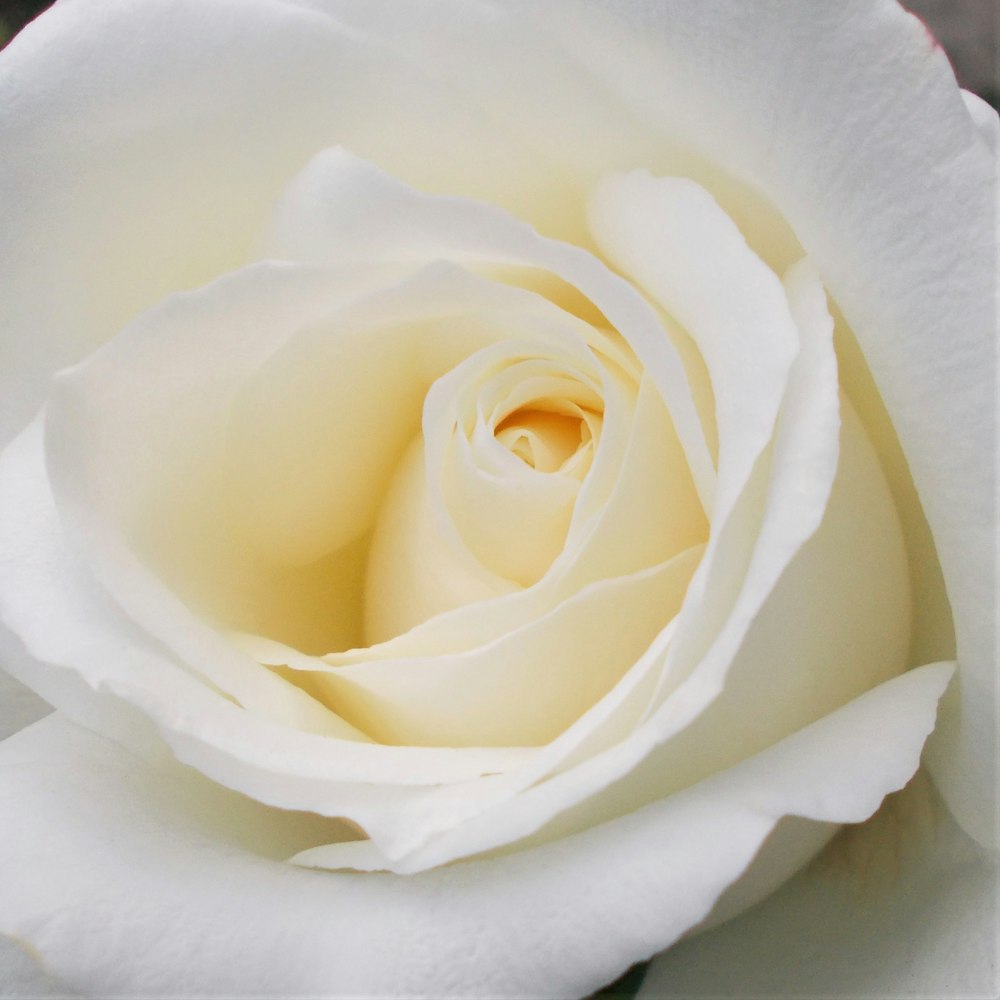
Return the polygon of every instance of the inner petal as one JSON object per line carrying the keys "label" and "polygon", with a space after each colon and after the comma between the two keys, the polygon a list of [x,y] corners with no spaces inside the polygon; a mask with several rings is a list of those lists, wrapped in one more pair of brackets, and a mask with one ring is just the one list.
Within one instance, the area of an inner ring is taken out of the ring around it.
{"label": "inner petal", "polygon": [[581,416],[557,412],[540,408],[527,408],[518,410],[503,420],[496,432],[496,439],[537,472],[550,473],[559,471],[592,439],[589,429]]}
{"label": "inner petal", "polygon": [[503,578],[528,586],[540,579],[563,548],[579,489],[589,470],[599,424],[594,418],[604,411],[599,378],[593,370],[595,357],[546,356],[546,345],[539,345],[538,355],[529,357],[526,349],[504,359],[494,350],[483,351],[454,382],[455,416],[441,476],[445,507],[463,542],[478,561]]}

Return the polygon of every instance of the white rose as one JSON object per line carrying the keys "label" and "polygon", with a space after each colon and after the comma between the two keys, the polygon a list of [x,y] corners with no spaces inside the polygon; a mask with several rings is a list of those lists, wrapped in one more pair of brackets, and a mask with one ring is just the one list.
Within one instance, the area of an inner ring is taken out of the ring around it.
{"label": "white rose", "polygon": [[[95,995],[583,995],[700,927],[730,918],[786,882],[845,824],[865,820],[913,775],[956,665],[928,757],[931,776],[959,822],[984,844],[996,836],[992,625],[992,112],[962,94],[920,24],[892,3],[431,3],[244,0],[65,1],[32,25],[0,56],[4,437],[0,466],[0,605],[8,670],[60,710],[0,746],[1,931],[24,943],[60,981]],[[845,992],[833,968],[781,982],[742,955],[754,935],[739,920],[669,952],[647,988],[717,993],[713,954],[746,971],[724,988]],[[771,934],[820,907],[809,884],[764,904]],[[976,901],[976,961],[963,960],[965,983],[988,984],[990,915]],[[899,990],[889,952],[846,990]],[[906,909],[924,915],[931,900],[911,893]]]}

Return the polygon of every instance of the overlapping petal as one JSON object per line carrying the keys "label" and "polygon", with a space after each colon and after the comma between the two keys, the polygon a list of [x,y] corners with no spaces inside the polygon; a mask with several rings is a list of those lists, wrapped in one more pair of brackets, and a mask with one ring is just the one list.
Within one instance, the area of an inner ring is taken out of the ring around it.
{"label": "overlapping petal", "polygon": [[[261,266],[151,312],[95,362],[62,379],[49,408],[47,469],[37,425],[0,456],[0,607],[29,650],[11,667],[53,702],[143,753],[124,757],[54,718],[1,751],[0,781],[32,821],[0,836],[27,864],[0,908],[0,925],[58,959],[53,969],[102,993],[176,990],[176,942],[212,940],[212,963],[185,969],[192,990],[375,988],[406,993],[584,992],[688,931],[772,834],[755,867],[722,902],[739,908],[783,881],[843,822],[861,819],[912,772],[950,669],[932,665],[883,683],[914,662],[952,658],[949,614],[933,546],[940,550],[962,661],[931,766],[965,823],[986,840],[993,816],[991,478],[990,282],[994,116],[957,100],[943,60],[893,5],[852,0],[818,14],[728,1],[593,4],[273,0],[148,3],[129,47],[114,41],[134,20],[128,3],[103,4],[97,36],[79,0],[18,40],[0,76],[0,123],[14,137],[0,176],[7,200],[0,254],[13,279],[3,360],[25,377],[4,399],[3,435],[35,409],[46,374],[103,340],[154,300],[267,252],[299,263]],[[529,458],[560,474],[568,445],[537,413],[507,427],[490,392],[421,424],[421,401],[437,378],[512,335],[529,344],[531,399],[551,400],[599,354],[621,374],[601,389],[628,402],[602,429],[577,488],[556,478],[513,490]],[[279,956],[244,919],[277,895],[288,901]],[[410,877],[295,872],[260,859],[289,857],[304,866],[416,872]],[[833,292],[865,355],[835,307],[846,397],[840,399],[824,282]],[[164,759],[164,748],[259,803],[218,791]],[[112,950],[83,948],[93,915],[112,915]],[[124,804],[129,827],[114,858],[105,803]],[[147,401],[121,376],[154,370],[161,380]],[[328,818],[282,816],[269,806],[350,817],[370,839]],[[104,52],[106,71],[80,74],[77,58]],[[531,959],[538,940],[560,953],[560,967]],[[626,604],[643,629],[608,630]],[[178,356],[146,349],[181,332]],[[210,345],[203,372],[178,360]],[[369,961],[385,940],[399,964]],[[546,516],[524,531],[528,498]],[[245,824],[219,819],[217,793]],[[65,811],[74,812],[81,836],[65,839]],[[183,929],[166,944],[155,932],[165,922]],[[231,880],[249,888],[236,910]],[[166,894],[153,869],[176,875]],[[148,113],[158,88],[174,96]]]}
{"label": "overlapping petal", "polygon": [[[835,370],[822,288],[809,269],[800,268],[785,291],[698,188],[630,176],[599,192],[598,237],[615,247],[620,225],[660,230],[664,257],[650,256],[642,276],[702,349],[712,378],[741,399],[740,378],[768,371],[768,391],[744,400],[754,418],[740,421],[724,405],[716,417],[719,468],[710,542],[691,585],[670,570],[668,599],[651,587],[663,571],[629,567],[632,575],[585,587],[588,549],[615,520],[616,478],[598,470],[628,471],[631,433],[614,430],[613,379],[600,376],[605,405],[600,444],[578,500],[594,493],[590,515],[573,513],[580,549],[559,555],[535,589],[481,595],[494,618],[465,650],[433,648],[434,619],[446,606],[429,608],[430,650],[411,634],[367,654],[334,654],[327,664],[246,636],[240,641],[199,617],[146,571],[130,549],[141,514],[158,525],[172,517],[180,471],[213,504],[251,495],[252,537],[273,522],[281,529],[266,542],[292,565],[362,537],[374,504],[341,496],[337,467],[314,474],[309,464],[274,447],[257,417],[297,372],[317,373],[277,421],[307,430],[305,456],[319,448],[366,469],[344,431],[336,380],[372,401],[388,370],[399,401],[386,428],[395,444],[376,441],[373,474],[358,487],[384,493],[388,469],[417,425],[422,396],[431,490],[444,488],[435,456],[461,409],[435,433],[427,418],[465,377],[454,363],[482,348],[504,358],[541,336],[528,358],[562,350],[565,364],[589,370],[598,350],[612,366],[631,364],[615,341],[538,296],[425,261],[441,252],[476,265],[544,266],[579,282],[605,313],[624,321],[624,342],[647,362],[646,403],[676,376],[687,386],[687,368],[649,336],[656,315],[644,300],[587,254],[543,238],[488,206],[417,194],[338,150],[320,157],[294,185],[272,237],[289,254],[333,260],[322,268],[285,265],[247,272],[155,311],[86,364],[62,377],[47,412],[48,455],[62,509],[101,580],[121,606],[184,664],[277,725],[276,745],[301,737],[279,728],[311,726],[329,739],[321,769],[334,783],[320,792],[294,763],[287,788],[255,771],[264,757],[188,726],[171,741],[208,772],[270,802],[352,817],[387,855],[419,868],[530,835],[579,802],[618,783],[658,745],[682,732],[718,696],[734,654],[784,568],[820,522],[837,458]],[[407,750],[366,745],[373,736],[395,743],[476,745],[475,732],[499,751],[427,758],[418,786],[443,766],[461,786],[410,790],[393,804],[390,791]],[[704,256],[680,249],[692,227],[709,229],[745,281],[722,295]],[[649,592],[649,623],[623,651],[608,624],[621,617],[601,594],[620,589],[634,611],[636,586]],[[731,364],[721,343],[738,334],[741,308],[760,348],[755,364]],[[415,523],[441,529],[460,540],[442,495]],[[877,472],[853,488],[872,513],[888,509]],[[815,717],[811,707],[762,729],[762,746]],[[880,568],[873,578],[901,592],[898,554],[878,549]],[[878,679],[861,670],[822,706],[833,709]],[[189,339],[213,359],[192,382],[179,347]],[[863,434],[853,428],[842,474],[853,477],[866,460]],[[583,613],[579,654],[562,658],[566,617]],[[130,368],[161,371],[157,387],[137,393],[121,375]],[[577,697],[550,711],[569,682],[559,665],[578,666]],[[704,429],[696,417],[686,457],[705,455]],[[585,814],[614,814],[621,790],[612,790]],[[238,489],[226,492],[211,478],[235,466]],[[252,475],[258,443],[274,478]],[[501,747],[553,741],[533,757]],[[495,773],[493,779],[465,785],[462,768]],[[861,536],[845,539],[838,557],[854,561]],[[877,678],[890,676],[903,665],[893,653]],[[528,641],[511,671],[508,645]],[[357,516],[322,517],[345,502]],[[114,468],[133,468],[130,482],[115,481]],[[402,593],[423,593],[404,573]],[[464,707],[447,712],[449,687]],[[887,635],[906,634],[905,613]],[[374,409],[370,420],[385,423],[391,411]],[[542,690],[531,712],[517,707]],[[233,509],[223,509],[215,524],[231,521]],[[661,287],[676,270],[684,280]]]}
{"label": "overlapping petal", "polygon": [[643,1000],[675,995],[694,998],[740,995],[783,996],[809,991],[831,997],[931,994],[938,996],[984,995],[997,986],[996,941],[998,873],[995,859],[963,833],[928,786],[927,776],[920,772],[905,790],[885,802],[878,815],[862,827],[846,829],[825,854],[750,914],[683,942],[651,965],[638,996]]}
{"label": "overlapping petal", "polygon": [[[677,938],[706,915],[726,886],[742,873],[781,815],[795,814],[826,822],[865,819],[888,790],[901,787],[913,772],[951,668],[938,665],[893,680],[786,742],[707,783],[575,837],[515,855],[441,869],[404,879],[376,874],[316,874],[268,860],[268,852],[301,832],[293,818],[235,798],[222,803],[218,790],[170,764],[150,765],[54,716],[5,743],[0,751],[0,799],[25,819],[0,830],[0,857],[16,859],[0,906],[0,929],[30,941],[52,971],[80,988],[110,996],[173,992],[259,993],[322,992],[333,982],[343,991],[475,996],[524,992],[578,995]],[[244,824],[218,823],[224,808],[240,808]],[[91,948],[87,931],[99,916],[103,947]],[[572,961],[538,961],[541,943]],[[275,919],[284,929],[281,948],[273,947]]]}
{"label": "overlapping petal", "polygon": [[[982,360],[993,356],[995,343],[996,147],[982,141],[982,110],[972,119],[944,54],[920,21],[889,0],[854,0],[821,10],[775,4],[752,8],[722,0],[693,5],[677,0],[653,5],[637,1],[624,4],[593,3],[582,16],[575,4],[557,3],[517,8],[578,56],[650,129],[681,138],[755,188],[790,224],[850,324],[886,410],[871,405],[861,375],[845,372],[845,387],[882,437],[890,420],[906,457],[891,470],[894,495],[911,539],[920,537],[926,512],[954,616],[962,674],[930,750],[932,772],[963,825],[985,844],[996,840],[995,635],[996,581],[992,559],[995,524],[995,366]],[[918,602],[928,604],[927,616],[948,622],[934,593],[937,559],[914,556],[913,565]]]}

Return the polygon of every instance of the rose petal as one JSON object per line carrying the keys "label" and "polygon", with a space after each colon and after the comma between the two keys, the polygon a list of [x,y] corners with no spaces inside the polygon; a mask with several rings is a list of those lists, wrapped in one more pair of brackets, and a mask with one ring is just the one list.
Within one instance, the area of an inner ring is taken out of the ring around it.
{"label": "rose petal", "polygon": [[[581,803],[576,819],[566,817],[570,829],[618,813],[629,797],[612,794],[602,802],[601,790],[620,780],[657,746],[680,734],[720,695],[740,644],[796,552],[826,513],[826,541],[802,552],[803,577],[820,588],[821,596],[797,586],[777,595],[776,615],[803,623],[794,640],[751,660],[752,670],[765,668],[770,658],[787,659],[789,676],[795,676],[801,663],[830,663],[827,656],[857,666],[857,673],[842,671],[849,686],[825,704],[825,712],[903,666],[909,632],[905,556],[895,512],[877,461],[857,420],[845,423],[837,488],[828,507],[827,498],[838,457],[835,367],[830,336],[832,324],[816,274],[804,264],[790,274],[789,289],[803,340],[783,407],[772,464],[760,464],[726,531],[744,531],[719,547],[724,562],[709,569],[721,575],[706,603],[707,613],[719,615],[721,639],[705,658],[694,662],[688,681],[667,698],[645,726],[637,728],[664,667],[676,651],[676,635],[667,646],[651,648],[608,696],[524,766],[495,783],[500,806],[487,808],[450,831],[439,831],[416,857],[441,859],[484,849],[534,833],[563,811]],[[826,621],[836,579],[836,598],[850,622],[830,636],[817,624]],[[879,599],[858,606],[853,575],[860,565]],[[792,714],[804,713],[791,728],[815,719],[816,706],[809,697],[787,704]],[[740,592],[737,571],[744,573],[747,560],[751,568]],[[557,775],[532,788],[527,786],[559,769]],[[676,630],[685,625],[683,609]],[[825,683],[817,689],[831,694]]]}
{"label": "rose petal", "polygon": [[[858,339],[903,448],[920,501],[901,484],[896,501],[904,512],[923,505],[939,555],[955,620],[961,676],[953,706],[946,708],[929,752],[929,767],[964,828],[985,844],[998,837],[995,639],[995,457],[993,415],[996,396],[995,346],[995,156],[962,99],[947,58],[928,38],[924,25],[894,3],[845,3],[823,7],[776,5],[761,10],[730,0],[710,4],[629,2],[586,6],[556,1],[520,10],[574,51],[652,130],[687,140],[756,188],[789,221]],[[934,586],[920,575],[917,589]]]}
{"label": "rose petal", "polygon": [[482,647],[449,655],[363,662],[352,666],[328,667],[314,678],[313,686],[337,711],[383,742],[424,746],[534,746],[552,740],[610,689],[641,654],[678,609],[702,551],[695,548],[662,565],[630,576],[596,582],[543,616]]}
{"label": "rose petal", "polygon": [[[491,283],[444,264],[427,267],[395,287],[364,294],[393,277],[382,269],[319,271],[262,264],[153,309],[87,362],[60,377],[47,406],[46,430],[51,472],[63,511],[98,575],[123,607],[188,664],[245,704],[272,715],[305,703],[243,657],[187,608],[233,627],[265,633],[272,622],[279,637],[315,652],[361,644],[359,602],[364,553],[343,548],[370,528],[394,460],[419,426],[421,400],[432,381],[472,351],[522,330],[550,340],[559,329],[552,322],[583,326],[536,295]],[[157,581],[136,557],[153,562],[165,579]],[[192,372],[189,357],[205,351],[207,361]],[[134,371],[158,372],[158,379],[134,379]],[[385,390],[392,390],[397,405],[382,406]]]}
{"label": "rose petal", "polygon": [[[385,643],[325,657],[328,663],[341,664],[396,657],[444,654],[485,644],[545,613],[584,586],[602,578],[629,574],[704,541],[707,527],[683,455],[662,400],[647,378],[641,383],[635,415],[614,490],[575,552],[567,553],[565,564],[534,586],[492,599],[487,599],[431,617],[430,604],[410,613],[407,619],[423,623]],[[419,505],[397,515],[398,531],[386,551],[400,553],[404,544],[413,544],[429,526],[417,513],[427,507]],[[459,604],[463,592],[467,599],[475,580],[467,576],[455,580],[455,596],[445,603]],[[420,565],[442,565],[443,541],[433,543],[434,560],[419,558]],[[649,525],[643,533],[634,531],[635,524]],[[423,599],[424,591],[409,596]]]}
{"label": "rose petal", "polygon": [[719,447],[719,480],[711,519],[721,525],[748,478],[754,462],[770,440],[792,361],[798,350],[799,339],[779,278],[750,250],[739,230],[704,189],[689,179],[659,177],[637,172],[606,177],[591,195],[589,210],[591,228],[600,250],[624,273],[685,328],[705,360],[715,397]]}
{"label": "rose petal", "polygon": [[[584,207],[587,194],[601,177],[613,172],[645,167],[657,174],[690,176],[711,191],[769,264],[781,272],[803,254],[785,222],[761,197],[721,167],[696,154],[685,136],[650,129],[642,112],[594,74],[589,51],[565,43],[580,20],[586,23],[596,2],[538,5],[517,0],[469,3],[465,0],[438,0],[402,9],[392,0],[309,0],[308,7],[336,11],[337,18],[394,49],[398,59],[414,59],[453,89],[469,95],[489,121],[531,152],[538,177],[558,177],[562,185],[548,193],[549,205],[546,215],[517,211],[547,235],[590,246]],[[672,37],[696,53],[715,40],[713,34],[686,36],[688,14],[682,5],[672,19]],[[671,89],[658,91],[654,99],[658,108],[697,105],[699,98],[680,79]],[[535,22],[553,11],[565,18],[564,31],[551,34]],[[630,19],[630,13],[615,2],[610,6],[615,19]],[[395,169],[387,160],[377,160],[389,170]]]}
{"label": "rose petal", "polygon": [[[182,521],[174,543],[185,546],[196,569],[221,555],[212,543],[231,541],[212,523],[226,523],[232,495],[226,482],[226,418],[237,388],[297,327],[319,321],[342,296],[331,276],[274,265],[264,265],[234,274],[201,292],[173,298],[152,311],[81,366],[63,373],[51,392],[45,414],[47,468],[69,541],[84,550],[89,568],[127,612],[184,663],[261,716],[321,732],[344,731],[326,710],[288,683],[261,669],[186,607],[183,600],[145,566],[135,544],[150,522],[157,526],[190,508],[203,515],[208,530],[195,531]],[[192,373],[190,359],[210,345],[211,359]]]}
{"label": "rose petal", "polygon": [[271,255],[304,262],[423,261],[443,258],[469,264],[508,265],[549,271],[587,296],[622,336],[649,371],[670,410],[703,504],[709,502],[714,486],[714,470],[682,362],[651,309],[633,289],[582,248],[544,238],[534,230],[491,205],[455,198],[433,197],[418,192],[343,149],[331,148],[316,156],[286,190],[262,249]]}
{"label": "rose petal", "polygon": [[418,867],[532,836],[547,839],[590,826],[635,808],[637,801],[652,801],[743,759],[749,746],[760,748],[817,719],[905,667],[909,633],[904,549],[881,472],[858,424],[848,411],[843,430],[842,467],[822,527],[794,558],[726,666],[726,681],[717,689],[711,674],[723,661],[706,660],[643,726],[639,724],[665,657],[674,646],[654,644],[611,693],[557,739],[498,780],[478,808],[451,829],[436,832],[406,862]]}
{"label": "rose petal", "polygon": [[[724,888],[744,869],[779,817],[787,812],[838,820],[863,819],[912,773],[951,668],[934,666],[900,677],[777,747],[708,783],[587,833],[535,850],[400,879],[374,875],[320,875],[269,862],[233,842],[211,786],[192,796],[201,779],[165,764],[155,768],[54,716],[0,745],[0,794],[6,811],[22,821],[0,827],[0,858],[14,859],[0,906],[0,930],[24,937],[71,986],[106,996],[162,992],[261,993],[374,992],[393,994],[490,995],[541,991],[549,995],[581,995],[608,981],[633,962],[672,941],[705,915]],[[290,825],[281,814],[272,820],[275,838]],[[287,932],[273,935],[275,919]],[[247,802],[250,815],[263,808]]]}
{"label": "rose petal", "polygon": [[962,98],[968,112],[989,149],[995,153],[1000,133],[1000,120],[996,109],[976,94],[963,90]]}
{"label": "rose petal", "polygon": [[473,605],[472,610],[492,598],[520,590],[519,585],[484,568],[448,529],[447,514],[441,512],[429,487],[423,435],[417,436],[399,463],[382,504],[369,555],[365,595],[365,640],[380,645],[360,647],[329,658],[332,662],[355,662],[369,658],[371,650],[396,646],[393,637],[404,637],[423,622],[432,621],[453,609]]}
{"label": "rose petal", "polygon": [[65,547],[42,465],[40,429],[36,424],[0,455],[0,524],[19,526],[16,533],[0,534],[0,605],[5,623],[22,637],[31,654],[8,663],[15,675],[77,718],[128,743],[163,753],[156,728],[179,755],[222,781],[266,799],[276,795],[288,808],[303,808],[303,797],[319,796],[311,805],[322,812],[322,800],[341,802],[349,810],[353,795],[338,782],[390,783],[384,800],[375,792],[373,802],[398,800],[405,812],[408,794],[397,783],[435,785],[500,770],[525,755],[517,751],[462,751],[382,747],[346,740],[326,738],[269,723],[244,711],[195,678],[133,625],[83,571]]}
{"label": "rose petal", "polygon": [[[753,531],[727,524],[757,460],[769,444],[793,360],[799,350],[799,335],[784,291],[776,275],[750,250],[736,227],[704,190],[689,180],[634,174],[607,177],[592,195],[590,217],[596,240],[613,261],[682,323],[701,351],[713,384],[719,440],[719,479],[711,516],[713,528],[705,558],[693,583],[688,613],[679,624],[673,663],[704,651],[719,629],[727,598],[743,575],[738,562]],[[827,449],[798,475],[818,503],[803,504],[796,494],[787,515],[796,519],[783,527],[791,551],[815,529],[836,463],[836,449]],[[819,441],[835,441],[835,425],[827,421],[815,431]],[[827,378],[826,405],[819,405],[821,421],[825,410],[835,410],[834,387]],[[784,561],[780,556],[771,566],[772,580]],[[802,366],[809,378],[815,361]],[[734,530],[743,532],[743,540],[733,539]],[[808,451],[793,443],[790,452]]]}
{"label": "rose petal", "polygon": [[998,991],[996,949],[998,874],[996,861],[963,835],[919,774],[906,789],[888,800],[876,816],[862,826],[844,831],[826,853],[764,903],[734,922],[681,943],[652,963],[638,995],[641,1000],[677,995],[692,998],[740,995],[779,997],[819,994],[830,997],[889,996],[989,996]]}
{"label": "rose petal", "polygon": [[[954,664],[936,664],[922,667],[889,681],[758,754],[695,785],[642,808],[636,816],[703,794],[706,790],[726,787],[746,789],[747,801],[763,813],[774,816],[790,814],[828,823],[855,822],[870,816],[885,793],[900,789],[916,769],[916,757],[910,759],[909,770],[900,767],[891,785],[876,793],[874,781],[863,789],[857,778],[873,748],[864,734],[866,725],[876,726],[876,716],[907,686],[931,686],[939,699],[953,673]],[[309,849],[294,859],[298,864],[334,869],[347,866],[345,848],[334,844]],[[839,774],[824,772],[823,779],[809,787],[810,776],[821,748],[838,759]],[[381,868],[408,873],[427,863],[430,851],[419,861],[381,856]],[[898,727],[892,740],[899,739],[908,724],[898,715],[883,721]],[[934,719],[925,719],[917,725],[920,746],[929,732]],[[791,799],[798,801],[796,807],[775,813],[775,803]],[[602,829],[622,821],[618,819],[588,830]],[[782,789],[778,777],[789,785]],[[803,836],[810,837],[809,831],[802,830]]]}
{"label": "rose petal", "polygon": [[[558,229],[572,201],[562,177],[537,172],[533,155],[468,102],[463,91],[365,31],[339,23],[332,12],[274,0],[153,0],[139,9],[126,0],[85,0],[56,6],[21,32],[4,51],[0,66],[0,132],[6,153],[0,166],[4,211],[0,251],[5,284],[0,437],[4,443],[40,405],[48,376],[111,337],[129,319],[171,292],[198,285],[248,261],[248,249],[286,180],[318,150],[341,140],[423,187],[492,199]],[[451,145],[449,157],[440,157],[441,142]]]}

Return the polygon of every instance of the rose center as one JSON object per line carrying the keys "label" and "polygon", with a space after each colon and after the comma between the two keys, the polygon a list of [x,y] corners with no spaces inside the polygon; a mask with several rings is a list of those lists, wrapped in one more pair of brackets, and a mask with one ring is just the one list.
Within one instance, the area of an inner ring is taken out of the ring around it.
{"label": "rose center", "polygon": [[580,415],[535,404],[518,409],[503,419],[495,429],[496,440],[529,466],[539,472],[548,473],[560,471],[592,438],[590,426]]}

